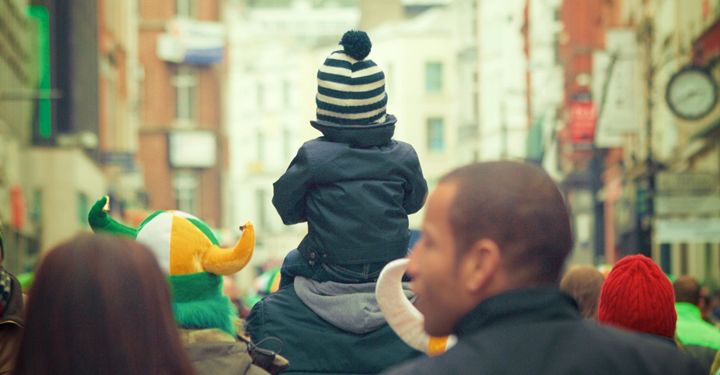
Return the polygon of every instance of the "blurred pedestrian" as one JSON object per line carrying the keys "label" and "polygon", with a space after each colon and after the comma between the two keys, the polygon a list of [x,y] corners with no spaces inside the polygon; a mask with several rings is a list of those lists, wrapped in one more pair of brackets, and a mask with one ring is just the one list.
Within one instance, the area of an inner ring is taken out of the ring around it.
{"label": "blurred pedestrian", "polygon": [[155,259],[145,247],[133,241],[102,235],[81,235],[61,244],[49,251],[40,264],[28,299],[26,326],[19,351],[15,373],[23,375],[66,374],[192,374],[193,370],[181,342],[172,317],[168,287]]}
{"label": "blurred pedestrian", "polygon": [[673,285],[675,296],[675,306],[677,313],[677,328],[676,335],[678,340],[685,350],[705,366],[709,370],[720,347],[720,330],[713,325],[703,320],[701,312],[706,306],[706,301],[703,297],[701,286],[697,280],[690,276],[680,276],[674,281]]}
{"label": "blurred pedestrian", "polygon": [[441,179],[436,189],[429,197],[423,224],[423,235],[411,252],[407,271],[411,277],[418,310],[424,315],[424,329],[431,336],[457,335],[457,343],[442,355],[419,359],[391,370],[387,374],[626,374],[703,374],[702,368],[673,346],[658,340],[600,325],[594,321],[581,318],[574,301],[558,289],[560,273],[573,245],[569,213],[562,195],[552,179],[538,167],[518,162],[502,161],[474,164],[456,169]]}
{"label": "blurred pedestrian", "polygon": [[24,324],[23,313],[23,307],[24,303],[22,289],[17,279],[4,268],[3,263],[5,255],[5,248],[3,242],[3,238],[2,227],[0,227],[0,375],[10,374],[14,366],[16,353],[18,348]]}
{"label": "blurred pedestrian", "polygon": [[574,298],[577,303],[582,317],[588,319],[597,319],[597,310],[600,293],[604,280],[604,276],[595,268],[591,266],[576,266],[568,270],[561,280],[560,285],[560,289]]}

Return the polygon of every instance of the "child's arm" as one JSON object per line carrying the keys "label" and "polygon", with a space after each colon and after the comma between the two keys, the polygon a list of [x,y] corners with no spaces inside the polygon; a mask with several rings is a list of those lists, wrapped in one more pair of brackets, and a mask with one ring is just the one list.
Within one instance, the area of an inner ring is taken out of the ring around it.
{"label": "child's arm", "polygon": [[305,198],[306,192],[312,183],[312,178],[311,167],[307,155],[303,147],[301,147],[285,173],[273,185],[274,189],[274,193],[272,201],[284,224],[289,225],[306,221]]}
{"label": "child's arm", "polygon": [[408,164],[410,172],[407,176],[407,180],[405,186],[405,195],[403,205],[405,211],[409,214],[415,213],[421,209],[424,204],[428,189],[426,180],[424,178],[422,171],[416,152],[412,150],[411,155],[408,159],[407,166]]}

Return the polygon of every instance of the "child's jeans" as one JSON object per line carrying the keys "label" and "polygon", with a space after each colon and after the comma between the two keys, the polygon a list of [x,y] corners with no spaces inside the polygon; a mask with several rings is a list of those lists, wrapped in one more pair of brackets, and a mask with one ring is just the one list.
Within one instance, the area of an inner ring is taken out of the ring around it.
{"label": "child's jeans", "polygon": [[296,248],[288,253],[283,262],[281,269],[281,275],[280,288],[293,283],[295,276],[299,276],[321,282],[332,281],[342,283],[359,283],[372,282],[376,281],[382,269],[387,262],[352,265],[330,265],[317,262],[311,265]]}

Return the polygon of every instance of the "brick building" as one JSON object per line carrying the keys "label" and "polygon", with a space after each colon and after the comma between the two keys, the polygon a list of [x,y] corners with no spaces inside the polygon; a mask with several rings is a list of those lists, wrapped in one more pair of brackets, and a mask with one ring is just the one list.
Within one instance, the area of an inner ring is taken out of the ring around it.
{"label": "brick building", "polygon": [[221,117],[223,102],[221,93],[225,70],[222,64],[225,41],[224,30],[220,20],[220,1],[170,0],[141,0],[140,4],[139,39],[139,57],[142,69],[140,100],[139,157],[143,167],[148,207],[152,209],[178,209],[194,213],[215,227],[221,226],[221,182],[224,166],[224,137],[221,131]]}

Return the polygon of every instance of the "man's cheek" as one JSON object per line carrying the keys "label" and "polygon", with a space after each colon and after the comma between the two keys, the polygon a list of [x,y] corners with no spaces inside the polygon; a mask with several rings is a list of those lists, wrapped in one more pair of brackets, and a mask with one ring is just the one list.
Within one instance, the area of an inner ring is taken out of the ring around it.
{"label": "man's cheek", "polygon": [[415,294],[415,299],[414,304],[417,309],[423,314],[425,310],[425,306],[424,302],[425,302],[427,298],[423,290],[418,284],[419,283],[414,283],[410,286]]}

